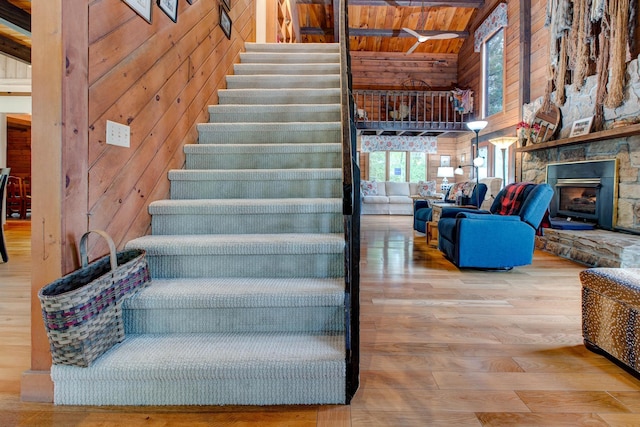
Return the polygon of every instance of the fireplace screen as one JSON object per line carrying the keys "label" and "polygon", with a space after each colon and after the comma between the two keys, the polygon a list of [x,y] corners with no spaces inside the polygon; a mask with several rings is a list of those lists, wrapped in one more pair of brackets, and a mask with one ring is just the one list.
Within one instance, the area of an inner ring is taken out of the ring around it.
{"label": "fireplace screen", "polygon": [[598,192],[601,185],[600,179],[559,179],[556,185],[556,190],[558,194],[558,213],[567,216],[574,216],[588,219],[597,218],[597,204]]}

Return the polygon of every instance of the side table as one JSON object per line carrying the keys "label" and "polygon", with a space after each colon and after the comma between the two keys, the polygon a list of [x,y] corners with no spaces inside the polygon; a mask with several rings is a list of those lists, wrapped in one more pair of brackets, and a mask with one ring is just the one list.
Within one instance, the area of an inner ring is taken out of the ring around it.
{"label": "side table", "polygon": [[453,207],[458,206],[454,203],[432,203],[432,219],[427,225],[427,244],[437,247],[438,241],[438,222],[440,218],[442,213],[442,209],[446,207]]}

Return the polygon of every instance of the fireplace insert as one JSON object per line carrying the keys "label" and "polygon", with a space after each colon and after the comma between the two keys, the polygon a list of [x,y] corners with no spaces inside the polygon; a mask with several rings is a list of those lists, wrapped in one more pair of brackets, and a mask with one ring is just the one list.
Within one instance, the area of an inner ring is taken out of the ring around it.
{"label": "fireplace insert", "polygon": [[571,220],[591,223],[600,228],[612,230],[615,224],[615,203],[617,195],[617,160],[608,160],[551,164],[547,166],[547,182],[554,190],[554,196],[550,205],[550,213],[552,217],[566,218]]}

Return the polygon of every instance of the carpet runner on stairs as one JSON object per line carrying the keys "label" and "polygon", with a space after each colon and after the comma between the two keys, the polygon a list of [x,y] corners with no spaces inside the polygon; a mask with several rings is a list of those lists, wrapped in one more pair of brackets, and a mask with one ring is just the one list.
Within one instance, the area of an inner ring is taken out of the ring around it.
{"label": "carpet runner on stairs", "polygon": [[153,283],[123,306],[126,338],[87,368],[53,365],[54,403],[80,405],[219,405],[342,404],[346,400],[344,257],[342,202],[339,45],[331,44],[278,45],[248,44],[234,75],[227,78],[227,89],[219,90],[219,105],[209,107],[210,123],[199,124],[199,144],[186,145],[186,169],[170,171],[171,199],[153,202],[148,209],[152,217],[152,234],[129,242],[126,247],[146,249]]}

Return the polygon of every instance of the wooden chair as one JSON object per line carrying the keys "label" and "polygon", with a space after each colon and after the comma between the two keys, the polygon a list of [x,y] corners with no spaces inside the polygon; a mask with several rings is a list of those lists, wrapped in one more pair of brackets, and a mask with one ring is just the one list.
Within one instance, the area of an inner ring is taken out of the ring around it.
{"label": "wooden chair", "polygon": [[22,178],[15,176],[9,176],[7,180],[6,189],[7,189],[6,204],[6,212],[7,218],[15,218],[16,214],[18,218],[24,218],[25,214],[25,206],[22,185]]}
{"label": "wooden chair", "polygon": [[[0,207],[4,205],[5,191],[6,184],[8,180],[10,169],[8,168],[2,168],[0,171],[0,201],[2,201],[2,204],[0,204]],[[4,236],[4,228],[0,220],[0,256],[4,262],[8,262],[8,256]]]}
{"label": "wooden chair", "polygon": [[25,176],[22,181],[22,187],[23,191],[22,191],[24,199],[24,214],[23,216],[25,219],[31,216],[31,176]]}

